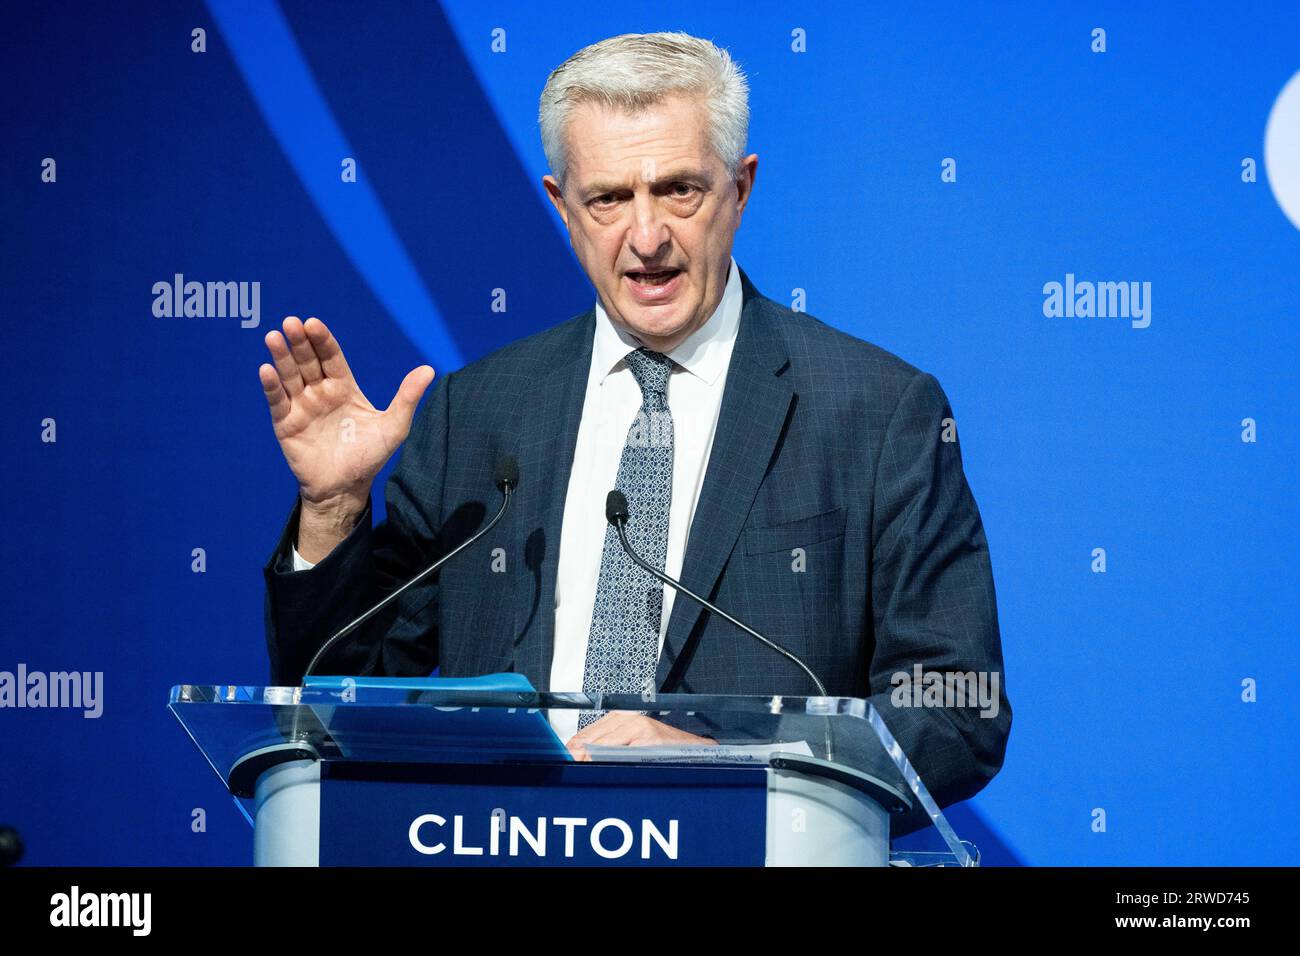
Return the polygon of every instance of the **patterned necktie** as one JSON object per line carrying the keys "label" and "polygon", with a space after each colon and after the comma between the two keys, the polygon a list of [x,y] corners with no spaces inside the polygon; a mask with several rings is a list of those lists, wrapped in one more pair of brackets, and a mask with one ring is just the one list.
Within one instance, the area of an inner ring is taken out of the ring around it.
{"label": "patterned necktie", "polygon": [[[613,525],[607,523],[586,658],[583,686],[584,693],[642,693],[652,688],[658,660],[660,627],[663,603],[663,584],[632,562],[623,549]],[[674,427],[665,392],[673,362],[662,353],[639,349],[628,354],[625,360],[642,391],[643,403],[629,430],[617,473],[616,486],[627,498],[630,516],[625,529],[632,548],[650,565],[665,570],[673,469]],[[603,715],[603,711],[581,713],[578,726],[580,730]]]}

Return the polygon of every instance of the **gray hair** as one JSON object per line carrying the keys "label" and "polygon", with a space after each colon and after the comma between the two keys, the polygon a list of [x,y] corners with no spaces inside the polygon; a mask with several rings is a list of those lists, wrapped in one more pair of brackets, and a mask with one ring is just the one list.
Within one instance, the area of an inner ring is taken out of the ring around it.
{"label": "gray hair", "polygon": [[679,31],[643,34],[625,34],[602,40],[573,54],[550,74],[540,97],[539,122],[543,148],[552,173],[563,188],[568,164],[566,129],[571,110],[582,102],[595,102],[636,115],[673,93],[703,96],[711,148],[729,172],[737,172],[745,153],[749,121],[748,84],[744,73],[727,52],[708,41]]}

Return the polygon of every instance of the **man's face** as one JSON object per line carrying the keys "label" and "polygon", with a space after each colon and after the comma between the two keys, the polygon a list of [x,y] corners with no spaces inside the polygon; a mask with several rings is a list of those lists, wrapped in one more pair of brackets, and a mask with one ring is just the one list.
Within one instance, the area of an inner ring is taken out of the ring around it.
{"label": "man's face", "polygon": [[580,104],[570,116],[567,134],[569,163],[563,193],[553,176],[543,178],[547,192],[566,224],[576,256],[592,282],[610,318],[657,351],[668,352],[706,322],[720,302],[726,284],[734,236],[751,192],[758,156],[748,156],[734,176],[710,149],[703,106],[696,98],[673,95],[635,116],[591,102]]}

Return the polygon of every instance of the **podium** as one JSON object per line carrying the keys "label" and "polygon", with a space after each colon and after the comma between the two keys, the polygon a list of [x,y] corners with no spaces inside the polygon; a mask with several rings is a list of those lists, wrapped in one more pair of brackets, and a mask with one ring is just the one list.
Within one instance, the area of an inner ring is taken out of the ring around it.
{"label": "podium", "polygon": [[[261,866],[860,866],[978,866],[978,849],[959,839],[870,701],[853,698],[673,694],[656,696],[537,692],[514,674],[522,686],[506,689],[466,681],[331,678],[297,687],[179,685],[171,690],[169,706],[253,827],[253,864]],[[638,713],[700,737],[708,743],[666,747],[592,747],[576,762],[551,729],[547,716],[558,710]],[[891,845],[891,832],[910,829],[905,845]]]}

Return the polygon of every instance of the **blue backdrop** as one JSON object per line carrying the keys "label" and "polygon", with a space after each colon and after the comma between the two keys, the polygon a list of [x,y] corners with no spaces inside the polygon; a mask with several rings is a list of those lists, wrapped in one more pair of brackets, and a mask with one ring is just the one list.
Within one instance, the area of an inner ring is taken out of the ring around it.
{"label": "blue backdrop", "polygon": [[[726,45],[748,70],[758,181],[734,254],[761,291],[891,350],[939,378],[955,406],[969,479],[984,515],[995,570],[1014,726],[1003,773],[954,817],[985,849],[987,863],[1297,864],[1296,425],[1300,234],[1277,198],[1296,195],[1295,175],[1265,172],[1265,124],[1300,62],[1300,8],[1293,4],[814,5],[793,12],[783,3],[561,4],[228,2],[85,5],[30,1],[7,4],[0,83],[4,470],[0,669],[103,671],[103,716],[53,709],[0,709],[0,820],[21,829],[31,864],[247,863],[252,833],[164,705],[172,683],[265,683],[261,569],[295,495],[256,381],[265,332],[287,314],[321,316],[340,337],[359,380],[378,404],[422,361],[444,372],[588,308],[594,296],[539,185],[546,168],[536,129],[537,98],[549,70],[583,45],[616,33],[680,28]],[[258,320],[155,316],[153,285],[185,280],[261,283]],[[1071,281],[1139,282],[1146,319],[1046,315],[1046,284]],[[1300,145],[1300,114],[1279,112],[1279,129]],[[495,289],[506,290],[508,311],[491,310]],[[345,158],[356,160],[356,183],[340,176]]]}

